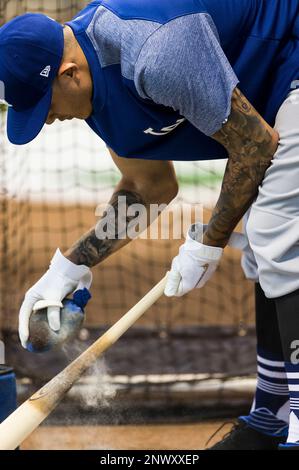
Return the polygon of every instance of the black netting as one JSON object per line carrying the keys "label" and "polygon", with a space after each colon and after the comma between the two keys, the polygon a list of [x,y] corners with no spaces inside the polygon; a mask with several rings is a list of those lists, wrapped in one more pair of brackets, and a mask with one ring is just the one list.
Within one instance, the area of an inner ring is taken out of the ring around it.
{"label": "black netting", "polygon": [[[81,235],[95,223],[95,209],[98,204],[108,201],[119,175],[109,158],[105,146],[89,129],[85,123],[76,122],[59,124],[46,128],[33,144],[19,148],[9,145],[5,136],[5,112],[0,113],[1,124],[0,145],[1,222],[0,265],[1,275],[0,280],[1,298],[0,325],[7,342],[10,361],[22,375],[35,376],[38,364],[44,378],[48,378],[66,362],[61,354],[41,358],[23,357],[17,342],[17,315],[24,293],[45,271],[56,248],[66,249]],[[182,299],[171,300],[163,298],[145,314],[124,340],[106,355],[113,373],[131,376],[137,373],[208,373],[222,373],[228,376],[247,374],[254,371],[253,300],[253,286],[245,280],[240,267],[240,253],[228,249],[217,273],[207,287]],[[137,240],[94,270],[93,299],[88,307],[86,325],[92,339],[96,332],[112,324],[144,295],[165,273],[181,241]],[[176,165],[181,187],[179,198],[184,201],[204,202],[205,206],[212,206],[218,194],[224,167],[220,162],[206,163],[181,163]],[[72,0],[27,0],[0,0],[0,22],[4,23],[13,17],[27,11],[43,12],[62,21],[70,18],[87,2]],[[208,209],[205,213],[206,220],[209,215]]]}

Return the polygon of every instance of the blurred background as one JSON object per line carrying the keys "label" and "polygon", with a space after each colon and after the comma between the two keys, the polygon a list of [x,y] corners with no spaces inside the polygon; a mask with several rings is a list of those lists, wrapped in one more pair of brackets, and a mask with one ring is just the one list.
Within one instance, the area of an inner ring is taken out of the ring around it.
{"label": "blurred background", "polygon": [[[76,341],[61,351],[37,355],[22,350],[17,337],[18,310],[25,292],[45,271],[57,247],[65,250],[80,236],[97,222],[94,211],[98,205],[108,201],[120,176],[112,161],[104,144],[84,123],[77,121],[58,123],[46,128],[33,143],[22,148],[8,144],[5,133],[6,111],[1,107],[0,119],[0,337],[5,343],[7,363],[14,368],[17,375],[19,400],[25,399],[38,387],[50,379],[117,320],[163,277],[183,240],[162,240],[136,240],[94,270],[93,297],[86,310],[86,322]],[[143,317],[72,390],[58,409],[46,422],[46,426],[109,425],[145,425],[176,424],[176,434],[180,435],[179,425],[191,425],[191,437],[195,425],[204,426],[207,419],[229,418],[249,409],[255,382],[255,349],[253,285],[245,280],[240,265],[240,252],[228,248],[216,274],[204,289],[195,291],[181,299],[162,298]],[[177,202],[203,204],[206,223],[217,199],[226,161],[180,162],[175,164],[180,186]],[[0,0],[0,25],[25,12],[42,12],[62,22],[71,18],[89,2],[75,0]],[[26,445],[49,446],[47,434],[36,443]]]}

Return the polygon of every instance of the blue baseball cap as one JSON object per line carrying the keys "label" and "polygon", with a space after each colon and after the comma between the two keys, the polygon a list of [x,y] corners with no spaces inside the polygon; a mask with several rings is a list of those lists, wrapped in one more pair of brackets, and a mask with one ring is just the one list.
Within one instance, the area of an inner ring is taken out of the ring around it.
{"label": "blue baseball cap", "polygon": [[7,133],[10,142],[17,145],[21,145],[31,142],[41,131],[46,121],[51,106],[52,96],[52,86],[62,61],[64,49],[64,37],[62,25],[45,15],[29,13],[14,19],[0,28],[0,94],[5,94],[1,98],[8,104]]}

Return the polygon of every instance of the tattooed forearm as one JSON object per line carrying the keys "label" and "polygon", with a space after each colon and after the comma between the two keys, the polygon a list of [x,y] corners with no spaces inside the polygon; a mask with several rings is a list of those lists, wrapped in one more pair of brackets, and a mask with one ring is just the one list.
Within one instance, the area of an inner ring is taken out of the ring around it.
{"label": "tattooed forearm", "polygon": [[[130,241],[126,237],[126,231],[130,222],[135,216],[125,216],[125,220],[122,220],[121,226],[119,226],[119,210],[124,210],[125,215],[128,208],[134,204],[140,204],[145,206],[143,199],[140,195],[132,191],[124,190],[120,190],[115,192],[111,200],[108,208],[97,226],[82,237],[65,255],[69,259],[76,264],[83,264],[89,267],[93,267],[121,248]],[[105,237],[98,235],[101,233],[107,233]],[[118,201],[122,201],[121,205]]]}
{"label": "tattooed forearm", "polygon": [[227,149],[229,156],[220,196],[213,213],[203,240],[204,244],[221,247],[225,247],[232,232],[254,200],[267,169],[270,165],[277,148],[279,138],[277,132],[269,126],[237,88],[233,93],[231,114],[227,123],[213,137]]}

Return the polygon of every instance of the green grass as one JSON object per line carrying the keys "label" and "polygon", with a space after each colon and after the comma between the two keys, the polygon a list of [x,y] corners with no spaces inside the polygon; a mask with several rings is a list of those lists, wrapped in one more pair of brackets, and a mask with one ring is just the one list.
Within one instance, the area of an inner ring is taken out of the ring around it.
{"label": "green grass", "polygon": [[190,174],[182,174],[178,176],[178,181],[181,187],[182,186],[213,186],[218,184],[221,183],[221,182],[223,178],[223,174],[219,172],[220,173],[201,173],[200,171],[197,173],[192,175]]}
{"label": "green grass", "polygon": [[[111,171],[96,172],[80,170],[77,169],[73,172],[65,171],[63,174],[66,181],[70,178],[78,179],[81,184],[91,187],[100,186],[112,186],[117,184],[120,180],[120,176],[117,172]],[[223,176],[221,172],[210,173],[198,171],[198,172],[191,174],[178,174],[178,180],[180,187],[200,186],[203,187],[213,187],[221,184]],[[48,174],[52,174],[54,179],[58,173],[54,170],[47,170]]]}

